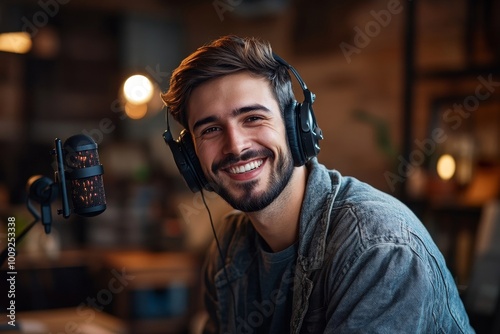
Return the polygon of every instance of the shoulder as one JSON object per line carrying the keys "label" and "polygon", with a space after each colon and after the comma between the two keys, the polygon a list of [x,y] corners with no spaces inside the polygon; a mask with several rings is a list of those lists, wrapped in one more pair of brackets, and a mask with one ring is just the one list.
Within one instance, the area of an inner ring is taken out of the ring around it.
{"label": "shoulder", "polygon": [[338,278],[344,275],[356,264],[364,266],[370,263],[370,267],[377,267],[377,261],[389,261],[408,257],[420,264],[430,277],[437,275],[445,268],[444,259],[429,233],[423,224],[406,205],[394,197],[354,178],[342,176],[340,188],[335,199],[330,219],[330,231],[326,248],[328,265]]}
{"label": "shoulder", "polygon": [[342,177],[339,190],[336,196],[330,218],[330,230],[327,248],[330,258],[338,264],[342,263],[344,270],[369,252],[376,251],[380,257],[385,252],[388,257],[398,249],[410,252],[425,262],[432,261],[432,258],[441,258],[440,253],[432,238],[423,224],[406,205],[394,197],[352,177]]}
{"label": "shoulder", "polygon": [[[412,235],[421,235],[422,239],[430,240],[426,230],[421,222],[407,206],[395,197],[353,177],[343,175],[338,171],[328,169],[314,160],[310,165],[310,174],[306,196],[303,205],[303,220],[310,221],[329,219],[326,225],[329,231],[328,235],[330,246],[337,248],[345,248],[346,244],[352,247],[369,247],[379,242],[409,243]],[[307,224],[303,229],[311,230],[318,227],[308,225],[324,225],[320,224]]]}
{"label": "shoulder", "polygon": [[355,225],[364,241],[380,238],[387,239],[395,238],[407,241],[410,233],[419,234],[423,234],[427,237],[427,232],[422,223],[406,205],[396,198],[352,177],[342,177],[341,186],[335,200],[334,209],[338,214],[345,215],[344,220]]}

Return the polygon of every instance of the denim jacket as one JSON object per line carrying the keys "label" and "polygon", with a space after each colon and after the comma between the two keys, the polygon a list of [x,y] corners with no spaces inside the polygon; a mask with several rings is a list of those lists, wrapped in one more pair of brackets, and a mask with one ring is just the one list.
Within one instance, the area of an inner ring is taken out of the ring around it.
{"label": "denim jacket", "polygon": [[[309,177],[300,217],[297,261],[293,281],[293,309],[290,321],[291,333],[474,333],[452,277],[439,250],[422,224],[409,209],[396,199],[351,177],[343,177],[339,172],[326,169],[314,159],[308,163]],[[222,263],[216,246],[212,247],[205,270],[205,302],[209,317],[205,329],[205,333],[256,333],[247,320],[235,315],[239,304],[248,303],[235,293],[234,287],[255,278],[247,271],[256,251],[255,243],[251,242],[256,232],[244,214],[234,213],[228,216],[219,232],[221,249],[224,256],[226,271],[222,270]]]}

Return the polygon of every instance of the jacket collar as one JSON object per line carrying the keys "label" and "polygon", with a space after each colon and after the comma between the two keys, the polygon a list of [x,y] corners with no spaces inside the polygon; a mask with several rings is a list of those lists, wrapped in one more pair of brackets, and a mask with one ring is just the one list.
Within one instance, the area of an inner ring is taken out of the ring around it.
{"label": "jacket collar", "polygon": [[318,163],[317,159],[313,158],[308,162],[307,166],[309,173],[305,196],[303,201],[300,219],[299,234],[299,244],[297,264],[301,266],[304,271],[309,271],[318,269],[322,266],[324,259],[326,243],[326,238],[328,231],[330,216],[334,201],[340,187],[341,179],[341,174],[335,171],[330,171],[324,166]]}

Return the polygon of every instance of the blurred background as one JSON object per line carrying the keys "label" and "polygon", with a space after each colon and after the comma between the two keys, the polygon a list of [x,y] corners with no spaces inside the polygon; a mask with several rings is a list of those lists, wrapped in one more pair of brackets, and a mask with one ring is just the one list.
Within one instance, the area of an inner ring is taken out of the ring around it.
{"label": "blurred background", "polygon": [[[91,136],[99,146],[99,156],[105,170],[106,212],[91,218],[72,215],[67,220],[55,212],[62,207],[59,201],[52,203],[52,232],[46,236],[40,223],[33,228],[22,242],[17,244],[15,293],[16,321],[24,333],[195,333],[203,319],[200,277],[203,257],[213,237],[208,216],[200,195],[191,193],[181,178],[162,137],[167,124],[159,93],[167,90],[171,71],[198,47],[224,34],[255,36],[270,41],[274,51],[294,66],[317,97],[313,108],[324,135],[318,160],[328,167],[356,177],[396,197],[408,204],[425,224],[444,255],[478,333],[500,333],[500,245],[500,43],[500,1],[488,0],[358,0],[354,1],[256,0],[141,0],[1,0],[0,13],[0,179],[1,249],[6,248],[8,216],[15,218],[17,235],[34,219],[26,208],[27,180],[35,174],[54,178],[53,141],[81,133]],[[210,192],[205,196],[215,222],[231,208]],[[0,284],[3,313],[13,298],[4,299],[13,286],[7,281],[9,269],[4,264]],[[8,324],[10,311],[0,320],[0,329],[13,329]],[[171,122],[175,136],[181,128]]]}

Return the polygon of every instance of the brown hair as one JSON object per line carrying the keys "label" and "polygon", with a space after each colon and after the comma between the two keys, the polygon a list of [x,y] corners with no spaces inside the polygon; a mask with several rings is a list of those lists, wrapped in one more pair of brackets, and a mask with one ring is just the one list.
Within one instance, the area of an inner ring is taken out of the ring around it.
{"label": "brown hair", "polygon": [[274,59],[270,43],[252,37],[245,38],[229,35],[220,38],[198,49],[182,61],[178,68],[174,70],[171,77],[169,90],[161,96],[173,117],[186,128],[188,128],[186,110],[188,99],[195,88],[208,80],[246,70],[258,76],[263,77],[269,80],[282,114],[287,106],[294,99],[290,77],[287,68],[279,63]]}

